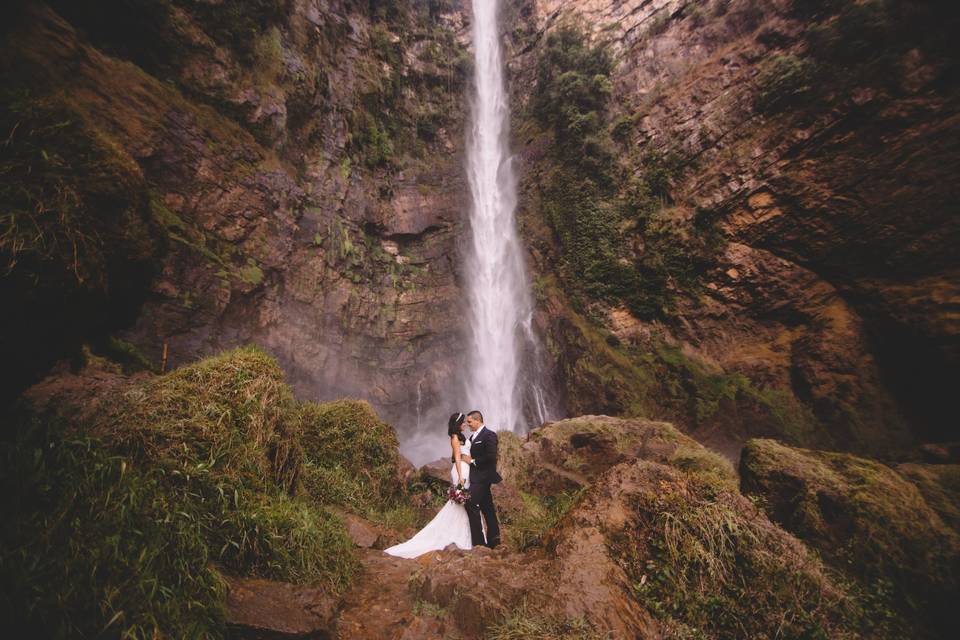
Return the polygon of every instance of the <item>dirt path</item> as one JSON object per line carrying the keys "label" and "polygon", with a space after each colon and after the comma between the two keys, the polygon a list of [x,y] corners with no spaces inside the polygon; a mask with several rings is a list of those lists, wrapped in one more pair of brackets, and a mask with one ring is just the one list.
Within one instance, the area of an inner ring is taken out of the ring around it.
{"label": "dirt path", "polygon": [[356,579],[354,587],[343,597],[333,636],[338,640],[400,640],[461,638],[460,634],[451,625],[444,612],[416,599],[409,586],[410,580],[435,560],[435,554],[429,553],[417,559],[405,559],[392,557],[378,550],[368,549],[361,552],[363,571]]}

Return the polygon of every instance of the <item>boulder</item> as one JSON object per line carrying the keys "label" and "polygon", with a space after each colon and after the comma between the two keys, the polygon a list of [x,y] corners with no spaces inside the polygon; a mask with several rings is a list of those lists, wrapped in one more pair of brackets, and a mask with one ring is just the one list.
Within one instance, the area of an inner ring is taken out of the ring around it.
{"label": "boulder", "polygon": [[[894,592],[890,602],[920,624],[940,625],[949,619],[949,613],[960,595],[957,579],[960,574],[960,539],[928,502],[916,483],[880,462],[848,454],[792,448],[772,440],[749,440],[743,451],[740,464],[741,488],[745,494],[759,497],[770,518],[820,552],[827,561],[873,588],[881,581],[890,583]],[[936,484],[921,466],[909,466],[904,469],[915,478],[924,473],[930,487]]]}
{"label": "boulder", "polygon": [[330,633],[339,600],[324,589],[260,579],[231,577],[225,576],[228,587],[226,606],[226,619],[230,638],[237,640],[323,639],[332,637]]}
{"label": "boulder", "polygon": [[420,467],[420,474],[422,479],[429,484],[438,485],[444,487],[449,487],[451,480],[450,474],[452,465],[449,458],[441,458]]}
{"label": "boulder", "polygon": [[531,433],[519,452],[508,459],[505,476],[531,492],[543,494],[567,492],[585,487],[610,468],[625,461],[639,459],[653,461],[707,474],[724,486],[736,486],[736,476],[730,463],[720,455],[709,450],[668,423],[636,418],[620,418],[590,415],[549,423]]}
{"label": "boulder", "polygon": [[383,549],[389,546],[389,542],[395,537],[393,533],[355,514],[344,512],[338,510],[337,514],[345,524],[348,534],[355,545],[361,548]]}

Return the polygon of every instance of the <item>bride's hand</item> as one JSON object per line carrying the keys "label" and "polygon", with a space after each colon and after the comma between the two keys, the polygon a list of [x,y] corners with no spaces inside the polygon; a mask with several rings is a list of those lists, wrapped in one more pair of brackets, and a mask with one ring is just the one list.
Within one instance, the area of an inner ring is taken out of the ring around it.
{"label": "bride's hand", "polygon": [[462,461],[468,463],[466,464],[470,464],[472,460],[470,456],[465,454],[461,454],[461,459]]}

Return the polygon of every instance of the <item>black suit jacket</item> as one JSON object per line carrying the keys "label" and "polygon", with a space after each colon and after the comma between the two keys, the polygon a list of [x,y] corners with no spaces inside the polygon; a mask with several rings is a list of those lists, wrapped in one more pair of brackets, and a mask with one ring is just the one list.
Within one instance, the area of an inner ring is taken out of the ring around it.
{"label": "black suit jacket", "polygon": [[501,482],[502,478],[497,471],[497,460],[498,444],[497,433],[488,427],[477,432],[471,444],[470,453],[473,462],[470,474],[470,483],[494,484]]}

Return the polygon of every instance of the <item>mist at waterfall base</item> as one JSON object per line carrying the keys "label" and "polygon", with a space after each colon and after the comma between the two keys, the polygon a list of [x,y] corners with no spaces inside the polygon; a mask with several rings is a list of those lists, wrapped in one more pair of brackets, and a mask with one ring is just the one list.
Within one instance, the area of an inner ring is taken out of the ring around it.
{"label": "mist at waterfall base", "polygon": [[461,366],[455,370],[460,376],[450,397],[459,401],[457,406],[424,411],[419,405],[422,393],[418,386],[418,427],[412,436],[401,434],[401,450],[415,465],[432,460],[449,452],[444,430],[450,411],[478,409],[484,414],[487,427],[521,433],[554,417],[543,373],[543,355],[533,327],[533,307],[523,250],[516,227],[517,184],[509,147],[509,98],[505,85],[498,26],[498,1],[474,0],[472,31],[474,50],[474,72],[470,122],[467,132],[467,172],[471,198],[469,234],[463,249],[466,324]]}

